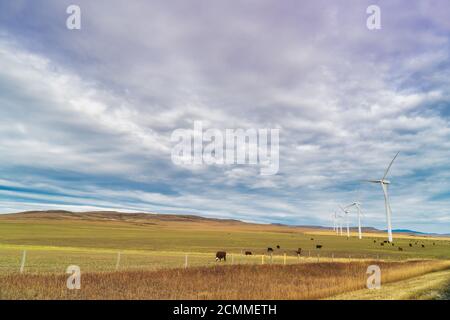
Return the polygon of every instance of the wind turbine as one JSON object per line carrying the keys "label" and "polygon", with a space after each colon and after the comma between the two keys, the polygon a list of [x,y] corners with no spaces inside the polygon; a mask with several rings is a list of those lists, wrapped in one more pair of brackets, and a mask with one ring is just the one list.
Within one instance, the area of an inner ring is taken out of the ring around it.
{"label": "wind turbine", "polygon": [[332,213],[333,225],[333,231],[337,232],[336,233],[338,232],[337,227],[338,229],[337,224],[337,216],[335,211],[333,215]]}
{"label": "wind turbine", "polygon": [[[339,218],[339,232],[341,236],[343,235],[342,226],[342,216],[340,215],[336,216]],[[338,233],[338,230],[337,231]]]}
{"label": "wind turbine", "polygon": [[358,221],[358,233],[359,239],[362,239],[361,219],[362,210],[361,209],[361,204],[358,202],[354,202],[345,208],[356,207],[357,211]]}
{"label": "wind turbine", "polygon": [[[347,234],[347,238],[351,237],[350,236],[349,225],[349,220],[348,216],[349,212],[348,210],[343,208],[343,207],[339,205],[340,209],[344,212],[346,216],[346,220]],[[341,227],[342,229],[342,226]]]}
{"label": "wind turbine", "polygon": [[385,206],[387,222],[388,238],[389,242],[393,242],[392,232],[391,217],[392,213],[388,194],[388,187],[390,183],[390,181],[386,180],[386,178],[393,163],[397,157],[399,153],[399,151],[392,160],[388,167],[387,168],[383,177],[381,180],[369,180],[368,182],[380,184],[382,188],[384,196],[385,202]]}

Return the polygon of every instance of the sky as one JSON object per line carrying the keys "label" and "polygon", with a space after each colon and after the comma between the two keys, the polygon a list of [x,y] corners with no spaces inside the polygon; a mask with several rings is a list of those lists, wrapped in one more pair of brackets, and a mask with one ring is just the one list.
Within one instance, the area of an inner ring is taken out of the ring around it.
{"label": "sky", "polygon": [[[364,214],[363,225],[386,229],[383,193],[379,185],[367,183],[366,179],[380,179],[394,155],[400,153],[389,174],[393,228],[450,234],[450,4],[444,1],[371,0],[307,1],[282,0],[188,1],[99,1],[62,0],[16,1],[0,0],[0,213],[29,210],[60,209],[77,211],[106,210],[191,214],[256,222],[331,226],[331,216],[338,206],[360,200]],[[178,166],[171,161],[171,134],[177,129],[192,129],[195,120],[210,128],[269,128],[280,129],[279,172],[275,175],[261,175],[258,167],[247,165],[220,165]],[[81,7],[81,30],[68,30],[66,9],[71,3]],[[381,8],[381,30],[368,30],[366,8],[373,3]],[[351,212],[351,226],[356,225],[356,213]]]}

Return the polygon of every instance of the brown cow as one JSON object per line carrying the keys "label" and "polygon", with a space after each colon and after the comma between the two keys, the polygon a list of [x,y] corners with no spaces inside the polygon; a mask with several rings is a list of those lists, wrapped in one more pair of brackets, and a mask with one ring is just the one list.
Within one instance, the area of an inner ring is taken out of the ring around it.
{"label": "brown cow", "polygon": [[252,252],[250,251],[245,251],[245,255],[252,255]]}
{"label": "brown cow", "polygon": [[316,245],[316,249],[321,249],[322,247],[322,245]]}
{"label": "brown cow", "polygon": [[267,252],[273,253],[271,252],[273,252],[273,248],[269,247],[267,248]]}
{"label": "brown cow", "polygon": [[222,251],[218,251],[216,254],[216,261],[221,261],[223,259],[225,262],[226,260],[226,252]]}

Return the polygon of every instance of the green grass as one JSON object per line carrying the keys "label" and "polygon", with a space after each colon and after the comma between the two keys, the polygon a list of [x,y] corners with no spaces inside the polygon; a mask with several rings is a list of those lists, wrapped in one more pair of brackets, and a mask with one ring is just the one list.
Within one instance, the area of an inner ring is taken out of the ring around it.
{"label": "green grass", "polygon": [[[26,272],[63,272],[68,265],[73,264],[79,265],[84,271],[114,271],[118,252],[122,252],[120,269],[132,269],[174,267],[184,266],[185,253],[189,253],[189,266],[215,265],[214,253],[219,250],[225,250],[234,256],[235,263],[261,263],[261,255],[266,253],[267,246],[274,248],[274,263],[283,263],[283,254],[287,253],[287,263],[298,263],[294,250],[302,248],[304,257],[302,261],[313,261],[319,255],[322,260],[326,257],[355,258],[408,259],[450,259],[450,242],[446,240],[426,239],[395,239],[395,246],[386,245],[382,247],[378,244],[385,239],[372,237],[361,240],[331,235],[307,234],[295,228],[222,223],[200,222],[202,223],[155,221],[148,223],[137,223],[133,221],[111,221],[58,219],[2,218],[0,222],[0,270],[4,272],[16,272],[19,268],[23,249],[27,251]],[[241,255],[242,250],[251,250],[255,256],[247,257]],[[416,241],[425,244],[425,248],[415,245],[411,249],[408,244]],[[316,244],[324,245],[320,251],[315,248]],[[404,248],[403,252],[398,251],[398,246]],[[280,245],[281,249],[277,250],[275,245]],[[232,262],[229,255],[227,263]],[[268,256],[264,262],[269,263]],[[372,243],[375,238],[377,243]]]}

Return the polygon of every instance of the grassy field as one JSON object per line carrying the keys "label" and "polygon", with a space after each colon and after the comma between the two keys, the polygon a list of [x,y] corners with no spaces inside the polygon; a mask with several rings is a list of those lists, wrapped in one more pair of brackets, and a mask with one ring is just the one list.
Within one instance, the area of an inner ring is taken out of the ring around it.
{"label": "grassy field", "polygon": [[[88,273],[82,276],[82,290],[66,290],[66,276],[58,275],[28,274],[24,275],[14,274],[0,277],[0,299],[7,299],[259,299],[317,299],[326,298],[345,292],[361,289],[365,287],[367,278],[366,271],[369,264],[375,263],[374,261],[354,262],[296,264],[283,266],[277,265],[245,265],[205,267],[199,267],[187,269],[166,269],[155,271],[124,271],[105,273]],[[450,269],[450,263],[446,261],[435,261],[381,262],[376,262],[382,270],[382,283],[385,284],[436,271]]]}
{"label": "grassy field", "polygon": [[450,287],[450,270],[448,269],[442,271],[429,273],[416,277],[409,278],[405,280],[392,283],[388,283],[382,286],[382,290],[369,290],[365,289],[353,291],[331,297],[332,299],[339,300],[351,300],[355,299],[370,300],[444,300],[450,299],[449,293]]}
{"label": "grassy field", "polygon": [[[218,220],[187,216],[106,213],[68,213],[59,211],[0,215],[0,282],[10,281],[17,284],[14,277],[25,280],[35,276],[44,281],[56,281],[55,276],[66,278],[65,271],[68,265],[78,265],[89,280],[94,275],[103,274],[110,279],[130,274],[139,275],[146,272],[165,272],[172,268],[179,271],[185,264],[187,254],[189,270],[201,267],[214,267],[219,264],[214,259],[216,250],[227,251],[227,262],[219,263],[234,268],[242,268],[265,264],[262,268],[285,264],[292,269],[303,265],[310,265],[338,263],[350,265],[349,262],[366,264],[373,260],[382,263],[422,259],[435,260],[439,263],[450,259],[450,239],[425,237],[413,237],[409,235],[396,235],[394,245],[387,244],[381,245],[386,234],[374,232],[366,235],[363,240],[357,239],[354,232],[349,239],[333,234],[330,230],[296,227],[251,224],[230,220]],[[22,261],[23,251],[27,251],[23,274],[17,275]],[[267,246],[275,249],[271,258],[267,253]],[[294,251],[302,247],[302,254],[299,258]],[[241,253],[252,250],[253,256],[246,256]],[[218,293],[211,293],[211,297],[216,297]],[[321,249],[316,248],[320,243]],[[119,252],[120,260],[117,265]],[[405,267],[410,265],[400,264]]]}

